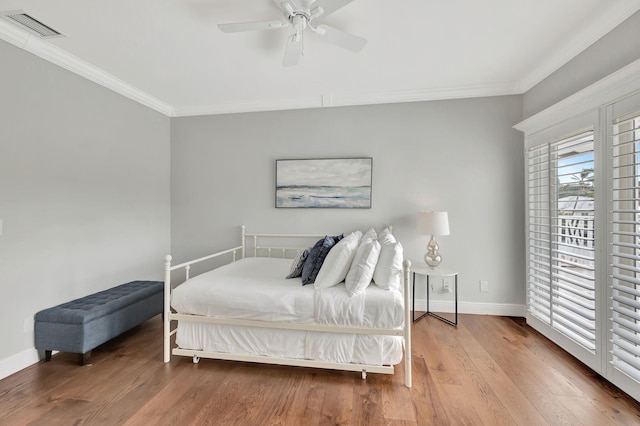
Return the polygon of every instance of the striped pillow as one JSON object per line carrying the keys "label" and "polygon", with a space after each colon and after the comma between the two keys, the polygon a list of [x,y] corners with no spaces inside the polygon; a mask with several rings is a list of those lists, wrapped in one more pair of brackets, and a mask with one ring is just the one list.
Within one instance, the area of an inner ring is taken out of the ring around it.
{"label": "striped pillow", "polygon": [[289,275],[286,276],[286,279],[293,279],[291,278],[301,277],[304,264],[307,257],[311,249],[306,249],[304,250],[298,250],[296,256],[293,260],[290,271]]}

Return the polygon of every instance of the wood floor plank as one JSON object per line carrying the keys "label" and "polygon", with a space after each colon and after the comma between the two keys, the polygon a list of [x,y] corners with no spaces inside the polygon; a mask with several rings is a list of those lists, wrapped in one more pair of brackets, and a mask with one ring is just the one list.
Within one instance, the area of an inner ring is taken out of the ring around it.
{"label": "wood floor plank", "polygon": [[[323,417],[322,413],[322,409],[326,392],[328,386],[325,385],[327,376],[323,377],[315,372],[315,370],[309,370],[309,374],[304,374],[298,382],[298,390],[296,391],[291,405],[285,414],[286,416],[284,424],[290,423],[296,419],[305,418],[309,419],[309,426],[314,426],[320,424]],[[337,424],[337,422],[332,422],[332,424]]]}
{"label": "wood floor plank", "polygon": [[558,403],[554,396],[557,387],[563,387],[566,379],[555,374],[549,367],[542,364],[511,335],[504,335],[496,331],[494,317],[485,322],[473,321],[467,322],[467,326],[484,348],[513,381],[521,391],[541,413],[550,424],[579,424],[580,422],[566,407]]}
{"label": "wood floor plank", "polygon": [[544,425],[549,424],[535,407],[531,403],[511,379],[500,367],[476,339],[476,337],[464,326],[458,327],[459,338],[464,339],[465,343],[465,350],[472,361],[474,368],[490,385],[492,390],[503,404],[505,408],[513,419],[515,424],[524,425]]}
{"label": "wood floor plank", "polygon": [[382,403],[382,392],[379,386],[372,385],[365,383],[356,382],[352,392],[353,404],[353,411],[351,424],[365,425],[384,424],[384,415]]}
{"label": "wood floor plank", "polygon": [[175,405],[177,401],[181,399],[183,395],[189,391],[193,385],[192,380],[198,380],[197,374],[194,374],[195,368],[179,368],[173,375],[169,383],[155,394],[130,417],[124,424],[127,425],[155,425],[162,424],[168,414]]}
{"label": "wood floor plank", "polygon": [[437,327],[421,326],[414,326],[411,333],[416,337],[412,340],[419,342],[433,342],[427,348],[427,352],[421,351],[425,357],[427,364],[435,382],[443,384],[461,384],[456,378],[457,376],[456,372],[462,368],[456,361],[451,350],[456,350],[446,343],[449,339],[447,337],[451,330],[441,327],[436,318],[428,316],[422,319],[423,324],[435,324]]}
{"label": "wood floor plank", "polygon": [[[461,322],[458,327],[450,327],[437,335],[439,345],[450,350],[444,355],[452,360],[455,367],[449,368],[448,375],[454,379],[449,383],[442,383],[445,390],[457,389],[463,399],[463,403],[474,407],[475,414],[483,424],[511,424],[513,420],[504,406],[491,387],[477,370],[466,347],[458,344],[459,336],[466,327]],[[466,394],[472,394],[478,396],[475,398],[467,398]],[[437,319],[430,317],[427,321],[432,322]],[[438,331],[441,327],[432,327]],[[458,398],[459,394],[454,396]]]}
{"label": "wood floor plank", "polygon": [[162,323],[156,317],[93,351],[90,366],[80,367],[74,354],[57,354],[50,362],[37,364],[0,381],[0,424],[15,425],[209,425],[383,425],[483,425],[513,424],[524,425],[595,424],[640,425],[640,404],[533,330],[521,319],[488,316],[460,315],[458,327],[452,327],[432,317],[427,317],[412,325],[413,343],[412,360],[413,388],[404,387],[404,367],[397,366],[395,375],[369,374],[365,381],[358,373],[202,359],[197,365],[188,358],[174,356],[168,365],[162,362]]}
{"label": "wood floor plank", "polygon": [[439,425],[446,425],[451,423],[445,408],[445,402],[441,397],[436,388],[436,384],[430,372],[422,355],[416,355],[413,359],[413,386],[411,390],[412,401],[416,418],[418,424]]}
{"label": "wood floor plank", "polygon": [[417,422],[413,408],[413,403],[411,399],[411,390],[405,386],[396,384],[382,385],[382,399],[384,418],[388,420],[399,420],[413,422]]}
{"label": "wood floor plank", "polygon": [[355,377],[349,377],[347,373],[343,373],[339,376],[334,376],[330,371],[327,375],[323,374],[324,380],[319,385],[323,390],[323,397],[319,421],[318,425],[346,425],[350,424],[353,410],[353,389],[355,381],[359,379]]}

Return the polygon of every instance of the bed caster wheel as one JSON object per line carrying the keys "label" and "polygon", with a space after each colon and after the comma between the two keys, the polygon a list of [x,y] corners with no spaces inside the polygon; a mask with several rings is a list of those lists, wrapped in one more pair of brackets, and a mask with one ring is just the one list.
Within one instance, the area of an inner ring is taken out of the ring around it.
{"label": "bed caster wheel", "polygon": [[200,359],[197,355],[193,355],[192,360],[192,361],[194,364],[198,364],[200,360]]}
{"label": "bed caster wheel", "polygon": [[361,375],[363,380],[366,380],[367,375],[366,370],[362,370]]}

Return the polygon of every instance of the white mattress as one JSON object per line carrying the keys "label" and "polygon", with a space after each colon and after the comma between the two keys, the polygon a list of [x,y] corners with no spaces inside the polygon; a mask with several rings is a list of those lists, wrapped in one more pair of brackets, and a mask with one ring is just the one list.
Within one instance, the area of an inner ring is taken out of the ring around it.
{"label": "white mattress", "polygon": [[290,269],[292,260],[285,259],[257,257],[240,260],[192,278],[172,291],[171,305],[177,312],[215,317],[285,322],[334,324],[386,328],[400,327],[403,323],[403,298],[399,290],[383,290],[372,284],[360,295],[349,297],[343,283],[327,289],[314,290],[313,285],[301,286],[301,279],[285,279]]}

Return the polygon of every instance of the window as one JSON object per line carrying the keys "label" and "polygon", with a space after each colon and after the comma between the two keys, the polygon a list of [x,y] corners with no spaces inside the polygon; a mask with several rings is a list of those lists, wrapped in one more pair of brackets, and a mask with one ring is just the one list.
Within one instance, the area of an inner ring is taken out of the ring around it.
{"label": "window", "polygon": [[640,402],[640,78],[640,60],[638,60],[515,126],[525,133],[526,158],[527,270],[527,323]]}

